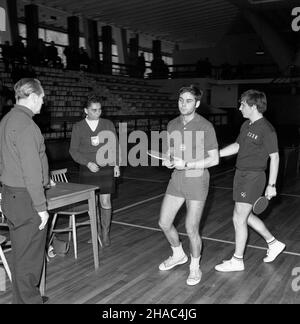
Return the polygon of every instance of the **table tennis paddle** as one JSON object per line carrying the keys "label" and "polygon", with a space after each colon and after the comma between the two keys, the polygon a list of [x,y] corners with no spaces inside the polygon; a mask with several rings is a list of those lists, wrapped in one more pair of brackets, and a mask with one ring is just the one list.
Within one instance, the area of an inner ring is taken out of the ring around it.
{"label": "table tennis paddle", "polygon": [[163,161],[170,160],[170,156],[169,156],[166,154],[162,153],[158,151],[153,150],[149,150],[148,149],[147,154],[152,157]]}
{"label": "table tennis paddle", "polygon": [[254,213],[258,215],[262,213],[268,207],[269,201],[266,196],[262,196],[258,198],[253,205],[253,207],[252,209]]}

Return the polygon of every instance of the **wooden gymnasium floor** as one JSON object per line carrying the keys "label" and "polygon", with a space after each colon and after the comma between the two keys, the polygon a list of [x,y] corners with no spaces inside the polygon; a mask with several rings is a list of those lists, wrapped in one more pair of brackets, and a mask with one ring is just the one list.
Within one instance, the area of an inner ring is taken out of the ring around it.
{"label": "wooden gymnasium floor", "polygon": [[[234,171],[230,163],[211,169],[211,187],[200,229],[204,245],[201,264],[203,275],[201,283],[193,287],[187,286],[185,282],[188,274],[188,263],[165,272],[160,272],[157,267],[171,252],[169,245],[158,227],[158,219],[161,202],[169,179],[169,170],[157,167],[129,168],[122,170],[122,177],[119,182],[117,194],[113,201],[114,213],[111,231],[112,245],[107,248],[100,249],[100,267],[98,271],[94,271],[91,245],[87,243],[90,236],[89,227],[78,228],[78,244],[79,248],[78,261],[74,260],[72,246],[66,256],[52,258],[47,266],[47,280],[46,293],[49,298],[49,304],[172,304],[220,304],[249,303],[296,304],[300,303],[300,220],[299,216],[300,206],[300,178],[293,178],[280,188],[280,193],[262,216],[270,230],[288,246],[286,250],[273,264],[264,264],[262,260],[266,253],[266,244],[256,233],[250,230],[248,245],[245,256],[246,271],[239,273],[217,273],[213,267],[224,259],[231,257],[234,249],[234,232],[232,222],[232,183]],[[176,219],[177,228],[181,234],[184,248],[188,253],[188,240],[185,232],[183,219],[185,210],[183,206]],[[11,286],[7,279],[5,291],[0,291],[0,304],[6,304],[11,302]],[[71,174],[75,180],[76,174]],[[9,251],[7,257],[9,262]]]}

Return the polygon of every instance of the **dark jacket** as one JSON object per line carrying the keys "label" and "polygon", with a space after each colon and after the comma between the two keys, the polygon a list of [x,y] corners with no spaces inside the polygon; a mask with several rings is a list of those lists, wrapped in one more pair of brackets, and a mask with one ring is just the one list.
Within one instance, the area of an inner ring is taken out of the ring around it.
{"label": "dark jacket", "polygon": [[15,105],[13,109],[2,118],[0,125],[0,179],[3,184],[13,187],[22,187],[27,189],[31,197],[34,207],[38,212],[46,210],[46,200],[43,186],[49,183],[49,173],[48,162],[45,149],[44,139],[39,128],[32,119],[33,115],[32,111],[25,106]]}
{"label": "dark jacket", "polygon": [[113,122],[107,119],[100,118],[97,128],[93,132],[90,128],[85,119],[78,122],[73,125],[70,147],[70,154],[75,162],[82,165],[86,165],[90,162],[98,163],[96,158],[98,150],[103,146],[108,144],[106,140],[104,144],[100,139],[100,144],[94,147],[91,143],[91,137],[95,137],[104,134],[104,138],[108,131],[112,133],[115,138],[116,147],[109,147],[112,151],[110,152],[114,158],[113,165],[119,165],[119,149],[118,140],[115,128]]}

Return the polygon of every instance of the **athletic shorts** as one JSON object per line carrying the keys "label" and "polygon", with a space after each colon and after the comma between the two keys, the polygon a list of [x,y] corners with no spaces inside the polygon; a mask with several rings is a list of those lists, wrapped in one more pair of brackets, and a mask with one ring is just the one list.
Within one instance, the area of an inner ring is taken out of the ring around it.
{"label": "athletic shorts", "polygon": [[175,170],[172,175],[167,188],[166,193],[170,195],[184,198],[187,200],[205,201],[207,197],[209,188],[209,182],[210,176],[208,170],[204,170],[201,176],[193,177],[186,177],[186,171]]}
{"label": "athletic shorts", "polygon": [[238,202],[247,203],[253,205],[256,200],[263,194],[265,188],[266,180],[266,176],[264,171],[242,171],[237,169],[235,173],[234,179],[233,190],[233,201]]}

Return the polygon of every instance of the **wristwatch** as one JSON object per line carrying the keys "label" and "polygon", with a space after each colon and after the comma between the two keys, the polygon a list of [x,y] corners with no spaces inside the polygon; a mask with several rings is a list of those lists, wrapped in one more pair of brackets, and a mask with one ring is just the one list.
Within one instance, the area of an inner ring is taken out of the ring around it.
{"label": "wristwatch", "polygon": [[276,188],[275,187],[277,186],[274,184],[268,184],[268,186]]}

